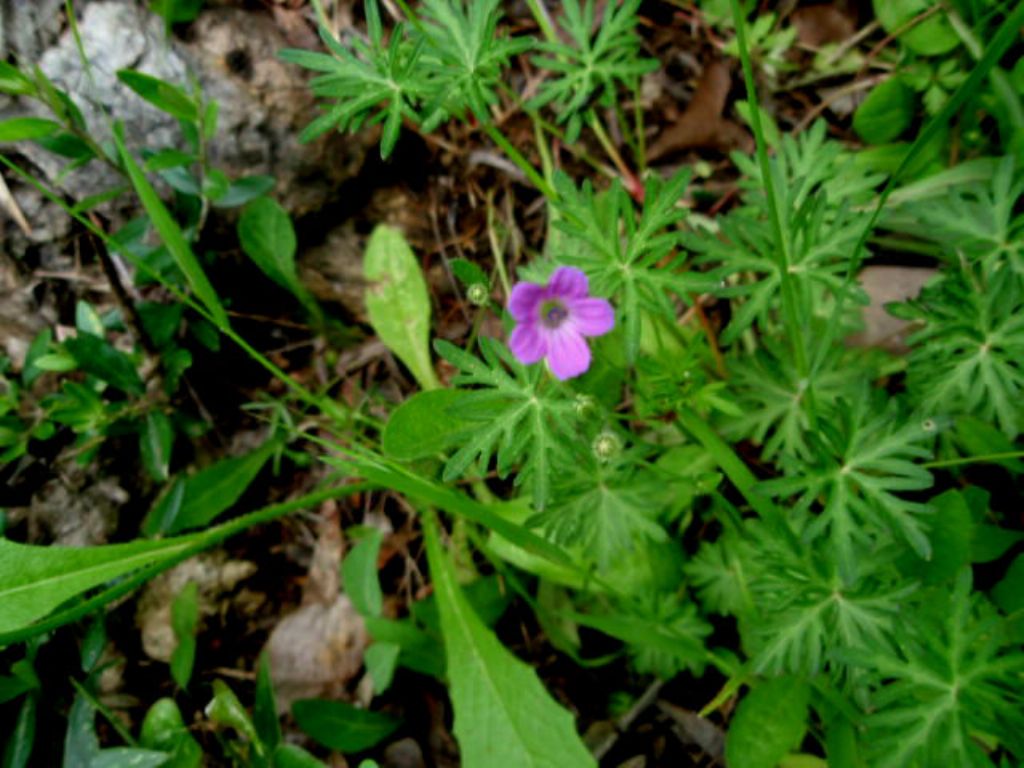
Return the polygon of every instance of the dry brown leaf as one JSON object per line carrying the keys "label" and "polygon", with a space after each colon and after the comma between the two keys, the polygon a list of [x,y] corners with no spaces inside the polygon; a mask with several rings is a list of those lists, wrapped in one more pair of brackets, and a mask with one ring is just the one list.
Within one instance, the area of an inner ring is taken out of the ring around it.
{"label": "dry brown leaf", "polygon": [[843,42],[855,33],[854,21],[833,4],[824,4],[800,8],[792,13],[791,20],[796,29],[799,42],[806,47],[817,49],[826,44]]}
{"label": "dry brown leaf", "polygon": [[881,265],[873,265],[861,270],[860,283],[869,296],[870,303],[863,310],[864,329],[848,340],[852,346],[877,347],[898,353],[906,351],[905,339],[909,325],[907,321],[894,317],[885,310],[885,305],[917,296],[922,286],[937,273],[934,268]]}
{"label": "dry brown leaf", "polygon": [[731,86],[731,75],[727,64],[716,60],[706,65],[691,101],[676,123],[664,130],[648,149],[648,159],[653,160],[681,150],[695,148],[710,148],[727,150],[742,146],[750,141],[744,129],[732,122],[723,118],[723,113]]}

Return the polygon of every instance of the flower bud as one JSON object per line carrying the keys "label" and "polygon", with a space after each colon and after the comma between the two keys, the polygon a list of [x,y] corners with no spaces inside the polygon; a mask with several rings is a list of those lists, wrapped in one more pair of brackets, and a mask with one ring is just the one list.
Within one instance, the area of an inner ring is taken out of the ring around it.
{"label": "flower bud", "polygon": [[470,303],[476,306],[484,306],[488,304],[490,300],[490,292],[487,286],[481,283],[473,283],[467,289],[467,297]]}
{"label": "flower bud", "polygon": [[578,418],[582,418],[590,414],[595,408],[596,404],[595,400],[592,396],[584,394],[577,394],[574,400],[574,411]]}
{"label": "flower bud", "polygon": [[622,449],[622,442],[618,436],[614,433],[606,430],[600,433],[594,440],[592,444],[592,449],[596,457],[601,461],[608,461],[618,456]]}

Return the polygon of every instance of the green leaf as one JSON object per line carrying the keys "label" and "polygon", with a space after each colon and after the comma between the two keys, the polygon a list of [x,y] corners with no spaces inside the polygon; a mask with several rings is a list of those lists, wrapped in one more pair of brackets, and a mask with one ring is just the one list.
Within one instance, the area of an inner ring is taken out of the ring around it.
{"label": "green leaf", "polygon": [[375,644],[394,645],[400,648],[398,664],[402,666],[428,676],[441,680],[444,676],[445,662],[438,638],[415,625],[412,621],[407,619],[397,620],[370,617],[365,620],[367,629]]}
{"label": "green leaf", "polygon": [[0,92],[16,95],[33,95],[36,91],[36,87],[32,80],[13,65],[5,61],[0,61]]}
{"label": "green leaf", "polygon": [[991,766],[975,735],[986,734],[986,743],[1001,744],[1018,757],[1024,756],[1024,689],[1018,684],[1024,671],[1024,655],[1018,642],[1007,636],[1005,621],[979,593],[973,591],[971,570],[964,568],[951,588],[937,588],[903,615],[900,640],[893,650],[869,645],[851,655],[862,668],[864,682],[870,684],[870,696],[864,707],[869,714],[857,725],[866,729],[863,738],[871,768],[901,768],[905,766]]}
{"label": "green leaf", "polygon": [[410,461],[434,456],[456,446],[465,433],[473,429],[474,422],[461,417],[458,402],[468,394],[462,390],[448,388],[420,392],[413,395],[392,412],[385,426],[382,439],[383,450],[389,455],[403,461]]}
{"label": "green leaf", "polygon": [[75,323],[77,330],[83,333],[88,333],[101,338],[105,336],[105,330],[103,322],[93,306],[86,301],[80,300],[76,302],[75,313]]}
{"label": "green leaf", "polygon": [[224,459],[185,478],[177,478],[172,486],[152,508],[143,525],[143,532],[151,536],[160,533],[177,533],[186,529],[205,526],[236,503],[277,448],[277,441],[270,440],[258,449],[242,456]]}
{"label": "green leaf", "polygon": [[83,692],[79,691],[75,697],[67,718],[68,722],[64,740],[63,768],[79,768],[89,765],[91,761],[100,751],[99,741],[95,731],[95,706]]}
{"label": "green leaf", "polygon": [[213,682],[214,695],[205,710],[206,716],[216,723],[233,728],[241,735],[252,743],[259,744],[258,736],[248,714],[235,694],[223,681],[218,679]]}
{"label": "green leaf", "polygon": [[187,23],[193,21],[198,15],[203,5],[204,0],[151,0],[151,8],[153,12],[161,16],[167,24]]}
{"label": "green leaf", "polygon": [[43,138],[54,134],[61,130],[61,125],[51,120],[32,117],[19,117],[0,121],[0,142],[10,142]]}
{"label": "green leaf", "polygon": [[120,81],[146,101],[161,110],[179,119],[192,123],[198,119],[198,113],[195,101],[177,86],[147,74],[130,69],[122,69],[117,72],[117,76]]}
{"label": "green leaf", "polygon": [[12,675],[6,676],[0,676],[0,704],[8,702],[29,691],[40,688],[40,682],[32,666],[28,660],[24,659],[13,664],[11,668]]}
{"label": "green leaf", "polygon": [[1007,614],[1024,611],[1024,555],[1018,555],[1007,571],[1005,576],[992,590],[993,601]]}
{"label": "green leaf", "polygon": [[1024,532],[1012,530],[993,525],[975,525],[973,531],[974,535],[970,543],[971,563],[987,563],[998,559],[1017,543],[1024,540]]}
{"label": "green leaf", "polygon": [[189,582],[182,589],[173,601],[171,608],[171,624],[177,643],[172,653],[170,664],[172,677],[180,688],[186,689],[193,671],[196,649],[196,634],[198,626],[199,616],[198,588],[196,582]]}
{"label": "green leaf", "polygon": [[281,744],[275,750],[273,756],[273,768],[326,768],[325,764],[305,750],[295,744]]}
{"label": "green leaf", "polygon": [[891,77],[874,88],[854,113],[853,126],[858,135],[869,144],[883,144],[896,140],[907,130],[913,118],[915,109],[915,96],[913,90],[898,77]]}
{"label": "green leaf", "polygon": [[140,541],[124,544],[114,544],[90,549],[58,546],[37,547],[0,539],[0,603],[5,607],[0,613],[0,634],[24,627],[45,616],[64,602],[94,587],[185,551],[192,542],[188,537],[173,541]]}
{"label": "green leaf", "polygon": [[216,293],[191,250],[182,230],[165,206],[125,146],[122,125],[117,124],[114,131],[114,142],[126,171],[153,226],[193,291],[218,325],[224,329],[229,325],[227,315]]}
{"label": "green leaf", "polygon": [[970,561],[971,545],[975,528],[967,503],[959,492],[950,490],[930,500],[935,512],[930,519],[929,539],[931,543],[931,557],[924,561],[907,551],[902,559],[907,572],[913,574],[925,584],[938,584],[952,580]]}
{"label": "green leaf", "polygon": [[947,53],[958,45],[960,40],[943,11],[931,15],[918,23],[911,23],[920,15],[932,8],[932,0],[872,0],[876,18],[887,33],[895,35],[913,51],[923,56],[932,56]]}
{"label": "green leaf", "polygon": [[164,752],[130,747],[120,747],[102,750],[88,763],[88,768],[161,768],[171,764],[172,756]]}
{"label": "green leaf", "polygon": [[222,209],[236,207],[247,203],[268,193],[274,188],[275,182],[273,177],[265,175],[253,175],[239,178],[230,183],[225,193],[217,200],[212,202],[213,207]]}
{"label": "green leaf", "polygon": [[168,768],[199,768],[203,758],[202,748],[190,733],[174,700],[169,698],[162,698],[155,701],[146,714],[141,728],[140,745],[146,748],[171,753],[171,761],[167,764]]}
{"label": "green leaf", "polygon": [[360,709],[346,702],[315,699],[297,700],[292,707],[292,713],[298,726],[309,736],[324,746],[343,752],[360,752],[375,746],[397,729],[401,721],[387,714]]}
{"label": "green leaf", "polygon": [[530,483],[534,507],[542,510],[550,500],[552,480],[558,477],[565,465],[575,460],[570,451],[580,422],[574,403],[565,389],[543,389],[540,384],[543,373],[539,366],[527,367],[517,361],[502,343],[492,338],[479,338],[483,361],[443,340],[436,341],[435,347],[440,355],[459,369],[459,374],[452,380],[455,385],[478,385],[476,390],[463,392],[459,407],[463,418],[474,422],[459,441],[459,447],[445,464],[442,480],[449,482],[465,474],[475,462],[485,468],[495,456],[498,476],[504,478],[517,467],[516,485]]}
{"label": "green leaf", "polygon": [[462,285],[467,288],[476,285],[480,285],[489,286],[490,281],[483,269],[475,263],[462,258],[456,258],[451,261],[450,265],[452,272]]}
{"label": "green leaf", "polygon": [[597,765],[576,733],[572,715],[555,702],[543,687],[534,670],[510,653],[484,625],[469,604],[458,585],[453,568],[441,545],[435,519],[429,514],[423,518],[428,558],[441,618],[448,665],[449,689],[455,714],[454,731],[460,747],[463,766],[467,768],[490,768],[494,766],[565,768]]}
{"label": "green leaf", "polygon": [[[140,541],[87,548],[24,545],[0,538],[0,606],[0,647],[20,641],[39,633],[75,620],[126,594],[144,580],[172,565],[252,526],[276,519],[282,515],[360,490],[366,486],[355,484],[324,489],[287,502],[270,505],[199,533],[160,541]],[[82,599],[82,593],[110,581],[115,582],[94,596]],[[36,622],[62,604],[67,604],[57,614],[42,621]]]}
{"label": "green leaf", "polygon": [[378,576],[377,562],[382,541],[382,533],[376,529],[371,529],[358,542],[346,556],[342,565],[342,573],[345,592],[350,598],[357,611],[363,616],[380,616],[383,608],[383,597]]}
{"label": "green leaf", "polygon": [[262,654],[258,662],[255,698],[253,712],[253,720],[256,731],[262,743],[270,750],[275,749],[280,742],[282,737],[280,725],[273,688],[269,658],[266,654]]}
{"label": "green leaf", "polygon": [[725,755],[729,768],[775,768],[785,755],[799,746],[807,729],[810,690],[806,683],[794,677],[780,677],[757,684],[740,702],[726,736]]}
{"label": "green leaf", "polygon": [[82,333],[75,337],[70,337],[64,341],[64,346],[82,370],[131,394],[142,395],[146,389],[131,358],[123,352],[115,348],[105,340],[88,333]]}
{"label": "green leaf", "polygon": [[429,349],[430,315],[430,302],[426,283],[416,258],[400,231],[385,225],[378,225],[371,235],[364,257],[364,275],[369,285],[365,297],[370,322],[381,341],[408,367],[423,390],[436,389],[441,387],[434,370]]}
{"label": "green leaf", "polygon": [[307,308],[316,307],[315,300],[299,279],[296,269],[296,237],[289,215],[275,200],[265,197],[260,197],[247,204],[237,224],[238,237],[244,251],[267,276],[280,286],[291,293]]}
{"label": "green leaf", "polygon": [[22,703],[2,756],[2,768],[28,768],[35,742],[37,701],[36,696],[28,696]]}
{"label": "green leaf", "polygon": [[174,436],[174,432],[169,418],[163,412],[154,410],[147,413],[145,421],[140,425],[139,434],[139,446],[143,464],[150,476],[157,482],[166,482],[168,478],[169,467]]}
{"label": "green leaf", "polygon": [[366,668],[372,679],[375,693],[380,694],[387,690],[390,685],[402,651],[402,647],[396,643],[376,642],[365,650],[364,661]]}

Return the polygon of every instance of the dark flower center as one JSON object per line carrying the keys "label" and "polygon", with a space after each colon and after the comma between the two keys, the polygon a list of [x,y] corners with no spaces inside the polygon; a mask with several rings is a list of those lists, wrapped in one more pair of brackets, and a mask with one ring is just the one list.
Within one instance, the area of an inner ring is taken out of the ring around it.
{"label": "dark flower center", "polygon": [[565,320],[568,316],[568,310],[562,302],[557,300],[545,301],[541,306],[541,322],[544,327],[551,329],[558,328]]}

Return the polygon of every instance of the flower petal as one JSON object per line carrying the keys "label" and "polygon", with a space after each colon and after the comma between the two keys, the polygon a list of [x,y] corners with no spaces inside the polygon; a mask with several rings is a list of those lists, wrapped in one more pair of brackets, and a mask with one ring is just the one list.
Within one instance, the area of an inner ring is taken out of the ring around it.
{"label": "flower petal", "polygon": [[521,282],[512,287],[508,303],[509,312],[517,322],[532,321],[539,317],[540,303],[544,300],[546,291],[544,287],[533,283]]}
{"label": "flower petal", "polygon": [[607,300],[600,298],[573,299],[568,305],[569,319],[573,327],[584,336],[599,336],[609,332],[614,327],[615,321],[614,310]]}
{"label": "flower petal", "polygon": [[549,347],[547,337],[536,323],[523,323],[516,326],[512,332],[509,341],[509,348],[518,361],[527,365],[540,361],[548,352]]}
{"label": "flower petal", "polygon": [[560,380],[564,380],[578,376],[587,371],[591,362],[591,352],[582,335],[572,328],[564,326],[556,333],[551,334],[548,340],[548,363],[553,374]]}
{"label": "flower petal", "polygon": [[548,291],[551,298],[560,298],[564,299],[577,298],[585,298],[588,294],[588,280],[586,276],[581,270],[571,267],[559,267],[552,275],[548,284]]}

